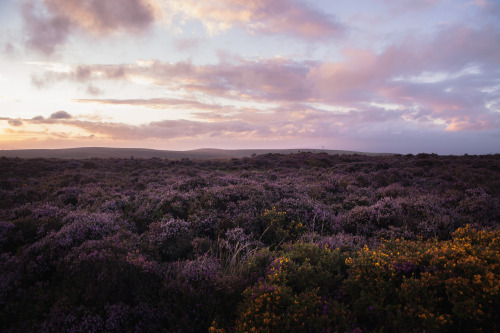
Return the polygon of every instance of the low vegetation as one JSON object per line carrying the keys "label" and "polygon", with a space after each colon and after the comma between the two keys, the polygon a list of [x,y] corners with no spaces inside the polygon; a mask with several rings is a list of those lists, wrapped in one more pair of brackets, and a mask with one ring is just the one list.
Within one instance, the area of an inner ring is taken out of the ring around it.
{"label": "low vegetation", "polygon": [[5,332],[185,332],[194,331],[231,332],[381,332],[441,332],[498,331],[500,322],[496,313],[500,305],[500,155],[476,156],[441,156],[425,154],[400,156],[368,156],[301,153],[288,155],[271,154],[225,161],[206,161],[151,159],[99,159],[77,160],[0,158],[0,331]]}

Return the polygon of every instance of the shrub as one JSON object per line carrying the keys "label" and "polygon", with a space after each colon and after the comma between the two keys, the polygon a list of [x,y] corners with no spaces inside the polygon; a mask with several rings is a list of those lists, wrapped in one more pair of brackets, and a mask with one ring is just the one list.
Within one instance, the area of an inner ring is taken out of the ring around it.
{"label": "shrub", "polygon": [[[243,330],[243,324],[260,329],[315,331],[498,331],[499,325],[493,310],[498,307],[498,233],[473,229],[497,230],[500,220],[500,155],[478,156],[368,156],[301,153],[289,155],[269,154],[246,159],[202,161],[171,161],[160,159],[94,159],[90,161],[46,159],[0,159],[0,331],[206,331],[214,321],[213,329]],[[474,227],[454,231],[468,223]]]}
{"label": "shrub", "polygon": [[395,331],[423,330],[428,331],[495,331],[499,323],[496,314],[500,297],[500,261],[498,254],[500,247],[500,231],[492,232],[480,231],[468,227],[457,230],[450,241],[411,241],[397,240],[389,241],[372,250],[366,247],[353,257],[345,260],[349,267],[349,276],[345,283],[346,290],[351,299],[353,314],[361,326],[367,329],[379,328],[384,330]]}
{"label": "shrub", "polygon": [[[236,331],[319,331],[328,327],[337,329],[346,328],[346,316],[339,303],[335,298],[341,294],[341,284],[346,274],[345,255],[338,250],[333,250],[326,246],[322,248],[315,244],[306,244],[299,242],[293,245],[285,245],[280,256],[271,261],[265,271],[265,278],[243,292],[244,300],[238,312],[238,318],[236,322]],[[263,267],[257,263],[269,262],[271,257],[260,254],[253,260],[255,268]]]}
{"label": "shrub", "polygon": [[265,230],[263,232],[260,238],[266,245],[270,245],[272,249],[287,241],[293,241],[298,239],[298,237],[304,233],[306,229],[302,222],[289,219],[286,215],[286,212],[279,211],[274,207],[270,210],[265,210],[262,216],[264,223]]}
{"label": "shrub", "polygon": [[160,261],[171,261],[180,259],[187,255],[191,251],[192,234],[189,228],[190,224],[184,220],[164,218],[160,221],[149,224],[149,229],[147,233],[143,234],[143,238],[146,239],[149,244],[149,249]]}
{"label": "shrub", "polygon": [[284,246],[275,259],[269,254],[254,258],[252,268],[262,273],[263,263],[269,263],[262,278],[244,292],[236,323],[236,331],[324,331],[328,329],[336,331],[356,330],[363,331],[450,331],[474,331],[495,332],[499,324],[496,314],[500,297],[499,279],[500,261],[497,254],[500,249],[500,231],[480,231],[467,227],[456,230],[450,240],[407,241],[398,239],[387,241],[372,249],[365,247],[355,252],[343,252],[338,249],[332,250],[328,245],[323,248],[311,243],[306,244],[300,243]]}

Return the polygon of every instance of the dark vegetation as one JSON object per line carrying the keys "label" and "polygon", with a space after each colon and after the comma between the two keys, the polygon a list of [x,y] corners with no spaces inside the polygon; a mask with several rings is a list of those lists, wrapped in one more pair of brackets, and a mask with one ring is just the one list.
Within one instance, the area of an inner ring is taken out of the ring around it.
{"label": "dark vegetation", "polygon": [[135,158],[162,158],[179,160],[183,158],[188,158],[197,160],[218,159],[239,158],[272,153],[273,154],[290,154],[304,152],[336,154],[357,154],[369,156],[388,156],[393,154],[359,152],[336,150],[308,149],[241,149],[235,150],[215,149],[209,148],[184,151],[176,151],[138,148],[119,148],[97,147],[81,147],[79,148],[53,149],[32,149],[10,150],[0,150],[0,156],[12,158],[49,158],[72,159],[111,158],[117,158],[117,159],[134,157]]}
{"label": "dark vegetation", "polygon": [[334,332],[402,331],[495,332],[499,330],[500,216],[500,155],[476,156],[439,156],[430,154],[386,156],[335,155],[303,153],[288,155],[271,154],[223,161],[206,161],[150,159],[97,159],[77,160],[0,158],[0,331],[5,332],[119,332],[261,331]]}

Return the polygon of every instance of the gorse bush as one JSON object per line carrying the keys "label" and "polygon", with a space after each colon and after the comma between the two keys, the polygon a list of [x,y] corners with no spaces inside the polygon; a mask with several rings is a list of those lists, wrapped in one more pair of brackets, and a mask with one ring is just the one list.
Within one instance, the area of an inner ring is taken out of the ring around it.
{"label": "gorse bush", "polygon": [[273,248],[286,241],[293,241],[298,239],[298,237],[304,233],[306,229],[302,222],[293,220],[288,217],[286,211],[282,212],[273,207],[271,210],[265,210],[262,216],[264,223],[263,227],[265,228],[260,238],[265,244]]}
{"label": "gorse bush", "polygon": [[454,232],[451,240],[443,241],[430,240],[426,241],[416,241],[394,240],[385,242],[375,249],[364,248],[346,260],[349,270],[349,276],[345,282],[345,290],[350,295],[353,314],[366,328],[379,327],[392,331],[412,330],[441,331],[495,331],[498,327],[499,321],[495,314],[496,310],[500,305],[500,286],[499,282],[500,264],[500,235],[499,231],[485,232],[466,227]]}
{"label": "gorse bush", "polygon": [[483,331],[488,332],[496,331],[500,322],[496,314],[500,303],[500,257],[500,231],[485,232],[466,227],[456,231],[450,240],[440,242],[435,240],[421,241],[389,240],[373,249],[366,247],[354,252],[345,252],[326,246],[322,248],[312,243],[306,244],[299,242],[284,248],[268,266],[263,279],[244,291],[244,300],[240,308],[236,322],[236,331],[298,331],[387,331],[395,332],[423,330],[433,332]]}
{"label": "gorse bush", "polygon": [[88,160],[0,159],[0,332],[128,332],[271,331],[351,332],[388,331],[475,331],[496,332],[500,328],[494,311],[499,307],[498,236],[500,217],[500,155],[478,156],[455,156],[419,155],[375,157],[302,153],[289,155],[270,154],[241,159],[204,161],[149,159],[94,159]]}
{"label": "gorse bush", "polygon": [[[281,250],[276,253],[277,257],[271,261],[265,269],[263,278],[254,285],[243,292],[244,300],[241,305],[235,327],[237,332],[256,331],[254,332],[271,331],[279,332],[284,331],[298,332],[311,331],[323,331],[327,329],[344,331],[348,329],[347,314],[348,309],[342,307],[340,301],[343,297],[342,284],[347,275],[347,266],[345,262],[348,254],[336,249],[331,249],[328,245],[322,248],[318,244],[297,242],[293,245],[284,245]],[[258,256],[255,260],[261,260]]]}

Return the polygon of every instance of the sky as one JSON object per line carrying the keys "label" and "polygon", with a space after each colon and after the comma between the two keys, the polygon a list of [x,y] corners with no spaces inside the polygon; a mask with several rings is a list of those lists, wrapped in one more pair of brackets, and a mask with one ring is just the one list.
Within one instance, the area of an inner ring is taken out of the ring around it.
{"label": "sky", "polygon": [[500,1],[496,0],[302,0],[0,0],[0,149],[95,147],[133,147],[173,150],[205,148],[239,149],[250,148],[302,148],[352,150],[370,152],[459,154],[500,154]]}

